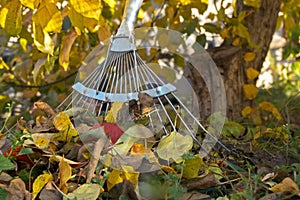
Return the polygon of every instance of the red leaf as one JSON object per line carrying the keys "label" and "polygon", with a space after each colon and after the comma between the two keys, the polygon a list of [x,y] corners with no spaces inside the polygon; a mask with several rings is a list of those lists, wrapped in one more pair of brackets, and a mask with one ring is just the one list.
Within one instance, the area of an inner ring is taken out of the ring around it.
{"label": "red leaf", "polygon": [[100,123],[93,126],[92,129],[94,129],[98,128],[102,126],[104,126],[104,131],[110,138],[112,143],[115,144],[117,141],[121,136],[124,132],[123,131],[119,126],[113,123],[103,122],[104,123]]}
{"label": "red leaf", "polygon": [[30,164],[34,164],[32,162],[27,155],[18,155],[18,154],[21,150],[24,147],[21,145],[17,146],[16,148],[12,149],[10,148],[5,151],[4,151],[3,155],[6,157],[10,156],[12,157],[16,157],[16,160],[19,161],[25,162]]}

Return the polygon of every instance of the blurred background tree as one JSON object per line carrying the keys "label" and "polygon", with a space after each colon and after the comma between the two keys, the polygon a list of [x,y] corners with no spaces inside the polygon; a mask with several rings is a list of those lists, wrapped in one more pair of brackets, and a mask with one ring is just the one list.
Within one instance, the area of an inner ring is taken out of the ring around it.
{"label": "blurred background tree", "polygon": [[[145,0],[138,15],[137,27],[157,26],[182,32],[186,38],[192,38],[207,50],[217,65],[224,80],[227,97],[227,114],[232,120],[240,117],[244,108],[252,104],[259,90],[256,86],[256,82],[263,66],[266,56],[270,52],[269,64],[265,71],[272,69],[273,84],[267,88],[276,87],[285,89],[284,95],[292,95],[298,92],[300,84],[299,42],[300,28],[299,22],[300,4],[299,0],[163,0]],[[113,0],[0,0],[0,92],[0,112],[4,113],[6,103],[14,101],[16,118],[21,115],[30,119],[30,110],[34,101],[41,100],[45,101],[55,108],[70,92],[79,67],[86,56],[95,46],[115,32],[121,21],[125,1]],[[210,116],[210,100],[204,83],[199,74],[194,72],[188,64],[183,71],[191,81],[200,101],[201,115],[205,117]],[[270,46],[275,30],[280,36],[280,40],[274,43],[270,51]],[[278,48],[282,54],[277,56]],[[181,59],[174,59],[175,64]],[[287,90],[292,91],[288,94]]]}

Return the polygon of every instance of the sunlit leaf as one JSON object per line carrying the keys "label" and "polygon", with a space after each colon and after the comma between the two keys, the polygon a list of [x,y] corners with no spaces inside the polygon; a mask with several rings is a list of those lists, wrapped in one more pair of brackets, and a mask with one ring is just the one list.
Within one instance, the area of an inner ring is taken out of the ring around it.
{"label": "sunlit leaf", "polygon": [[62,112],[61,112],[57,115],[56,115],[53,121],[53,124],[57,130],[62,131],[60,130],[65,130],[72,124],[69,117],[66,113]]}
{"label": "sunlit leaf", "polygon": [[116,0],[102,0],[110,6],[108,7],[115,8],[116,4],[117,4]]}
{"label": "sunlit leaf", "polygon": [[129,181],[130,182],[135,186],[137,186],[138,182],[139,173],[134,171],[132,167],[130,166],[122,166],[122,171],[117,169],[113,169],[113,170],[108,176],[107,183],[108,191],[113,188],[116,184],[121,183],[125,180]]}
{"label": "sunlit leaf", "polygon": [[68,191],[67,181],[71,178],[72,174],[72,169],[70,165],[64,160],[64,158],[60,160],[59,165],[59,177],[60,181],[59,183],[59,187],[63,193],[64,191],[65,195]]}
{"label": "sunlit leaf", "polygon": [[270,188],[268,189],[271,190],[273,192],[282,192],[296,195],[300,196],[300,193],[298,185],[290,178],[288,177],[284,179],[283,178],[282,182],[281,182]]}
{"label": "sunlit leaf", "polygon": [[77,12],[75,12],[77,11],[73,9],[75,8],[70,8],[68,11],[68,15],[73,26],[77,27],[78,29],[83,30],[84,28],[84,16],[81,14]]}
{"label": "sunlit leaf", "polygon": [[244,84],[243,87],[244,92],[247,99],[252,100],[257,96],[258,92],[258,88],[253,84]]}
{"label": "sunlit leaf", "polygon": [[210,164],[209,168],[208,169],[209,171],[213,173],[216,178],[217,179],[219,180],[223,178],[224,177],[223,172],[220,167],[216,164]]}
{"label": "sunlit leaf", "polygon": [[244,4],[248,6],[251,6],[255,8],[260,8],[261,0],[244,0]]}
{"label": "sunlit leaf", "polygon": [[182,135],[176,131],[172,131],[169,135],[163,137],[159,143],[157,149],[158,156],[163,159],[168,160],[172,159],[173,160],[178,163],[182,161],[183,160],[182,155],[186,153],[191,149],[193,145],[193,141],[191,137],[188,135]]}
{"label": "sunlit leaf", "polygon": [[19,34],[21,32],[22,26],[22,7],[19,1],[20,0],[12,0],[10,1],[9,1],[1,8],[0,13],[0,24],[8,34],[15,36]]}
{"label": "sunlit leaf", "polygon": [[84,17],[93,18],[97,20],[99,20],[99,19],[101,12],[101,5],[99,0],[70,0],[70,3],[74,10],[84,16]]}
{"label": "sunlit leaf", "polygon": [[65,71],[67,71],[69,66],[69,59],[71,48],[78,35],[77,34],[75,31],[71,31],[68,35],[63,37],[61,46],[61,50],[59,56],[59,61],[60,65],[64,68]]}
{"label": "sunlit leaf", "polygon": [[24,38],[20,38],[19,41],[19,43],[23,51],[26,52],[27,48],[27,45],[28,41]]}
{"label": "sunlit leaf", "polygon": [[98,195],[99,196],[102,191],[103,193],[103,188],[98,184],[83,184],[71,193],[68,194],[63,197],[63,200],[77,199],[78,200],[83,199],[94,200],[98,199]]}
{"label": "sunlit leaf", "polygon": [[33,192],[32,195],[33,199],[34,199],[47,183],[53,180],[53,176],[50,174],[42,174],[40,175],[34,180],[32,188]]}
{"label": "sunlit leaf", "polygon": [[105,121],[111,123],[116,123],[117,121],[118,112],[119,112],[123,105],[123,102],[116,102],[112,103],[111,109],[108,112],[108,113],[105,118]]}
{"label": "sunlit leaf", "polygon": [[249,80],[253,80],[258,77],[259,73],[257,70],[251,67],[247,69],[246,72],[247,77]]}
{"label": "sunlit leaf", "polygon": [[104,41],[111,36],[111,33],[109,25],[105,23],[106,24],[101,25],[99,28],[98,32],[98,36],[100,40],[100,41]]}
{"label": "sunlit leaf", "polygon": [[62,18],[61,13],[56,6],[55,3],[51,3],[50,1],[42,1],[42,4],[41,2],[37,11],[36,11],[32,17],[32,19],[35,24],[39,24],[45,32],[60,32],[62,25]]}
{"label": "sunlit leaf", "polygon": [[31,9],[35,9],[38,5],[40,2],[40,0],[20,0],[20,1],[22,5],[27,7]]}

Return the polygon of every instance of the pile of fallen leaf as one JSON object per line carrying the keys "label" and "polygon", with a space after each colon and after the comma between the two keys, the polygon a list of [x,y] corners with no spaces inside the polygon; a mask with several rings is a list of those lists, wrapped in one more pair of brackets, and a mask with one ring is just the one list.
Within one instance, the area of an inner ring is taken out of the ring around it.
{"label": "pile of fallen leaf", "polygon": [[[247,177],[247,171],[238,166],[239,162],[245,164],[245,159],[232,156],[225,157],[213,152],[209,158],[205,161],[195,153],[196,146],[188,135],[181,135],[174,130],[157,141],[152,132],[145,126],[139,123],[123,130],[115,124],[116,114],[120,109],[120,105],[116,103],[112,107],[105,121],[94,124],[74,123],[75,114],[68,111],[56,113],[50,106],[43,102],[36,102],[31,113],[35,119],[31,121],[19,120],[16,125],[0,137],[0,199],[39,199],[44,200],[49,199],[53,200],[64,199],[150,199],[191,199],[207,199],[213,195],[210,191],[224,190],[224,193],[219,192],[217,196],[224,196],[218,199],[229,199],[229,194],[244,193],[247,189],[243,178]],[[273,192],[261,198],[267,198],[279,199],[285,195],[296,197],[300,195],[299,187],[291,178],[287,177],[275,183],[276,172],[260,174],[259,180],[263,190]]]}

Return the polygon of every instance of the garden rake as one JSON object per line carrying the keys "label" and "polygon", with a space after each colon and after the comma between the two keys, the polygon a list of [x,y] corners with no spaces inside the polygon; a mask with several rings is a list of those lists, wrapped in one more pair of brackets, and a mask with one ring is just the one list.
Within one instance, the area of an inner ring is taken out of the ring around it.
{"label": "garden rake", "polygon": [[[111,37],[106,56],[104,60],[82,81],[74,84],[72,93],[58,106],[58,110],[64,107],[65,111],[70,108],[81,108],[84,112],[105,120],[114,103],[118,102],[122,102],[128,106],[127,119],[137,123],[141,123],[142,119],[147,119],[146,126],[155,131],[159,131],[166,135],[173,131],[176,131],[181,134],[189,134],[196,143],[200,146],[202,145],[195,135],[199,127],[214,140],[214,142],[219,144],[228,151],[230,150],[225,146],[211,133],[206,129],[192,113],[182,100],[175,94],[177,89],[173,84],[167,83],[154,72],[143,60],[137,52],[134,37],[134,24],[136,20],[137,13],[142,3],[142,0],[129,0],[126,3],[122,22],[116,34]],[[189,117],[189,121],[185,120]]]}

